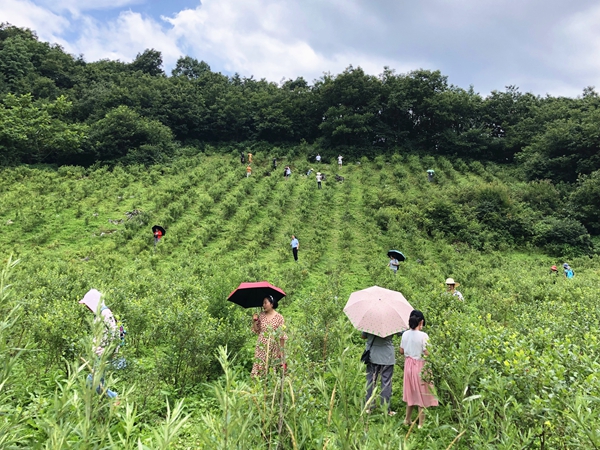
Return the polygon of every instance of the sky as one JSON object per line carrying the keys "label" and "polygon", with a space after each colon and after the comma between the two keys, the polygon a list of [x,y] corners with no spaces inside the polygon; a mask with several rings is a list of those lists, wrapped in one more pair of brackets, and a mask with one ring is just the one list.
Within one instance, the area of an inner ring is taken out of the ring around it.
{"label": "sky", "polygon": [[82,56],[89,62],[106,59],[129,62],[146,49],[153,48],[162,52],[165,71],[169,74],[179,57],[186,55],[207,62],[213,71],[278,82],[303,77],[311,83],[325,73],[338,74],[350,65],[363,68],[368,74],[379,75],[386,66],[401,74],[418,69],[441,70],[451,84],[467,89],[471,86],[483,96],[513,84],[522,91],[542,95],[578,97],[586,86],[600,86],[600,2],[589,0],[566,1],[560,0],[232,0],[1,0],[0,5],[0,21],[35,30],[40,40],[59,44],[69,53]]}

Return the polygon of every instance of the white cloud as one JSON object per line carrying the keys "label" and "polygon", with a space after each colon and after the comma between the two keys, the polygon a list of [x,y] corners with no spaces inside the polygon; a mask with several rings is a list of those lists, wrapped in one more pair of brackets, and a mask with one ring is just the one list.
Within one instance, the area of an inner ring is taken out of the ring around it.
{"label": "white cloud", "polygon": [[36,32],[41,40],[48,41],[65,45],[66,43],[60,36],[70,25],[69,20],[27,0],[2,0],[0,3],[0,17],[2,22],[7,22],[15,26],[23,28],[28,28]]}
{"label": "white cloud", "polygon": [[182,53],[177,44],[176,38],[170,30],[165,31],[160,24],[151,18],[145,17],[138,13],[127,11],[120,14],[117,19],[106,23],[102,23],[87,16],[82,17],[83,24],[81,36],[74,44],[72,48],[85,56],[86,60],[91,61],[102,59],[118,59],[124,61],[129,61],[149,47],[161,51],[165,65],[173,65],[177,59]]}
{"label": "white cloud", "polygon": [[[360,66],[369,73],[380,74],[386,64],[402,72],[419,66],[413,62],[404,63],[374,52],[370,54],[342,46],[335,52],[324,52],[309,43],[310,34],[305,27],[309,19],[303,10],[278,1],[248,0],[241,3],[231,0],[206,0],[199,8],[182,11],[165,20],[171,24],[173,33],[179,38],[180,43],[189,55],[207,61],[213,68],[274,81],[302,76],[310,81],[321,76],[323,72],[339,73],[349,65]],[[361,9],[356,6],[347,10],[348,14],[359,18]]]}
{"label": "white cloud", "polygon": [[597,56],[600,51],[600,6],[596,6],[586,11],[574,15],[565,21],[559,32],[556,40],[559,53],[567,59],[570,69],[585,73],[591,71],[597,74],[600,70],[600,61]]}

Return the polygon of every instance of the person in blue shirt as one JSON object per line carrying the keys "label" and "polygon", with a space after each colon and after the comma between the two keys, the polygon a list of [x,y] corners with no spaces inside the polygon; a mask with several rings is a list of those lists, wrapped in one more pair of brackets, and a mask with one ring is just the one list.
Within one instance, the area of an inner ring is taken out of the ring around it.
{"label": "person in blue shirt", "polygon": [[292,251],[294,258],[297,263],[298,260],[298,256],[299,242],[297,238],[293,235],[292,234],[292,239],[291,243]]}
{"label": "person in blue shirt", "polygon": [[575,277],[574,276],[574,272],[567,262],[563,264],[564,274],[567,279]]}

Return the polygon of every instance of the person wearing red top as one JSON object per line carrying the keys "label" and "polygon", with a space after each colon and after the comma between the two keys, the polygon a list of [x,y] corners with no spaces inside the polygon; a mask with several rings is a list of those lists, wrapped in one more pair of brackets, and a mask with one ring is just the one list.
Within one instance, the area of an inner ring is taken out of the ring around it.
{"label": "person wearing red top", "polygon": [[156,245],[162,236],[162,232],[160,230],[156,230],[154,233],[155,241],[154,243],[156,247]]}

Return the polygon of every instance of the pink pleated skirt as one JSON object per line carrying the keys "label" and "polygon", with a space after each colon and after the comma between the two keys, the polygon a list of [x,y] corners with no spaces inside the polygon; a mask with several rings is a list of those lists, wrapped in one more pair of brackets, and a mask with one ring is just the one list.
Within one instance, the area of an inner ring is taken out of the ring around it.
{"label": "pink pleated skirt", "polygon": [[421,374],[425,361],[423,360],[418,360],[411,357],[406,357],[404,367],[403,400],[407,405],[425,407],[438,406],[438,401],[431,391],[432,384],[422,381]]}

